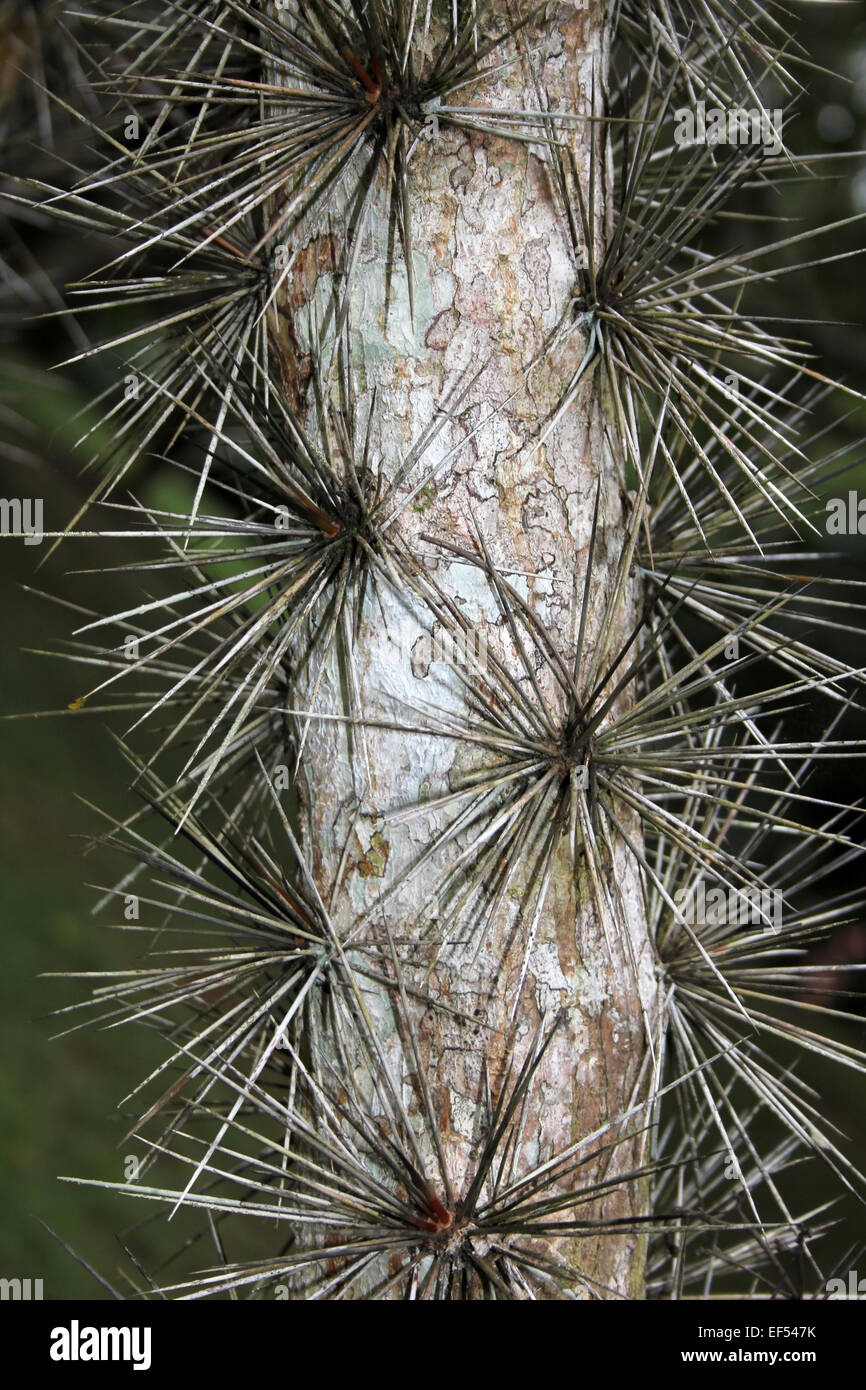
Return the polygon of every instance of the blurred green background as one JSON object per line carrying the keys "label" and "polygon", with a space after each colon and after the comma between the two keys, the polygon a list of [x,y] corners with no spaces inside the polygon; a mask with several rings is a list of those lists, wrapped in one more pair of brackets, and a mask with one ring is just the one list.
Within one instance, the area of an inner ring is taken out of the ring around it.
{"label": "blurred green background", "polygon": [[[110,1280],[123,1260],[116,1234],[144,1213],[110,1193],[58,1183],[60,1173],[123,1180],[123,1160],[137,1145],[120,1143],[125,1125],[118,1107],[127,1091],[161,1055],[158,1039],[142,1031],[86,1029],[52,1040],[75,1017],[50,1018],[51,1011],[83,996],[83,984],[38,978],[42,972],[112,969],[134,961],[138,946],[90,913],[96,896],[89,884],[112,883],[112,864],[97,852],[85,855],[86,836],[101,828],[92,804],[118,814],[129,810],[125,770],[100,719],[70,712],[60,717],[0,722],[3,797],[0,806],[0,897],[3,923],[0,992],[0,1276],[43,1278],[46,1298],[110,1296],[42,1229],[40,1218]],[[64,526],[92,487],[74,448],[91,400],[106,384],[106,365],[52,372],[73,341],[60,321],[24,321],[13,292],[22,273],[32,288],[36,262],[59,284],[100,263],[92,248],[69,237],[59,239],[37,226],[18,231],[3,252],[0,310],[0,428],[5,443],[0,462],[0,495],[44,497],[46,530]],[[850,156],[820,168],[820,177],[748,194],[754,222],[727,230],[741,246],[770,240],[792,219],[799,230],[866,211],[866,149],[866,8],[860,4],[802,4],[794,30],[816,66],[797,69],[806,88],[788,138],[793,148]],[[75,626],[69,613],[31,591],[40,588],[100,607],[108,588],[113,609],[137,595],[134,577],[71,575],[78,567],[124,563],[125,549],[66,544],[37,570],[46,550],[7,540],[0,545],[2,713],[64,709],[83,692],[81,676],[65,663],[24,650],[54,647]],[[750,312],[809,319],[821,369],[863,388],[866,359],[864,260],[859,257],[786,277],[750,301]],[[855,1074],[811,1064],[802,1071],[821,1095],[824,1114],[850,1137],[852,1158],[866,1164],[866,1082]],[[866,1245],[866,1211],[853,1197],[838,1206],[839,1227],[829,1242],[828,1266],[852,1246]],[[178,485],[163,467],[152,462],[137,471],[134,491],[147,502],[174,504]],[[826,794],[843,801],[862,797],[862,764],[833,764],[821,781]],[[791,261],[863,246],[863,224],[855,223],[822,240],[820,251],[791,251]],[[828,421],[840,443],[866,437],[866,414],[859,406],[849,418],[834,404]],[[797,1177],[800,1203],[816,1204],[836,1188],[812,1164]],[[165,1233],[149,1225],[136,1236],[136,1251],[155,1269],[168,1245]],[[860,923],[839,946],[848,959],[865,959],[866,924]],[[864,540],[850,541],[847,567],[866,580]],[[845,483],[866,494],[866,462]],[[46,298],[42,289],[32,296],[34,312]],[[843,1038],[864,1029],[839,1025]],[[765,216],[782,219],[771,231]]]}

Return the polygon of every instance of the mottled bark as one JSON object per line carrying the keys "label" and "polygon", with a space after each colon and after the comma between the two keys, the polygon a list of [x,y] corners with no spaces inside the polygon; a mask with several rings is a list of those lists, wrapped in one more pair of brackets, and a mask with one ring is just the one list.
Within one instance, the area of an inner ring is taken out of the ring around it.
{"label": "mottled bark", "polygon": [[[473,548],[473,514],[499,567],[522,575],[514,581],[568,649],[574,572],[584,578],[597,480],[601,477],[601,520],[587,642],[595,643],[624,528],[623,464],[603,444],[603,405],[594,375],[541,449],[533,442],[581,360],[587,343],[577,331],[525,378],[567,309],[575,280],[566,231],[539,154],[516,142],[454,132],[442,126],[438,137],[416,150],[411,183],[416,301],[412,325],[402,263],[397,259],[389,319],[384,322],[385,208],[383,189],[361,253],[351,311],[362,406],[375,383],[382,409],[373,431],[376,446],[391,469],[457,383],[485,368],[442,440],[452,444],[491,416],[449,463],[423,502],[401,518],[400,535],[414,553],[434,553],[422,532],[446,537]],[[564,1010],[565,1019],[543,1061],[524,1133],[522,1168],[598,1127],[629,1104],[646,1047],[637,982],[614,924],[599,921],[583,871],[576,887],[564,841],[512,1030],[510,1015],[525,949],[527,924],[504,912],[479,955],[450,953],[426,983],[431,993],[478,1019],[477,1029],[430,1010],[422,1018],[423,1049],[455,1191],[460,1194],[478,1139],[485,1064],[495,1090],[510,1045],[520,1060],[539,1020]],[[329,895],[347,836],[353,841],[335,918],[344,933],[422,849],[432,827],[428,818],[393,827],[388,818],[396,809],[441,794],[466,752],[445,741],[370,730],[367,735],[372,779],[356,822],[357,746],[353,780],[345,727],[315,723],[305,754],[315,872]],[[375,601],[367,605],[357,655],[365,711],[410,716],[388,697],[442,703],[460,700],[444,663],[404,659],[431,620],[407,598],[382,589],[384,615]],[[532,36],[539,73],[551,108],[590,113],[594,72],[597,109],[602,105],[604,38],[599,7],[576,3],[550,7],[556,21]],[[575,1242],[568,1256],[593,1280],[621,1295],[640,1296],[641,1256],[637,1238],[617,1236]],[[438,583],[459,601],[466,616],[501,647],[498,615],[480,577],[467,566],[429,561]],[[623,845],[612,870],[630,910],[645,1002],[652,1001],[653,982],[635,863]],[[471,97],[483,105],[535,106],[535,94],[525,66],[517,63]],[[432,875],[426,874],[385,908],[395,937],[405,942],[407,923],[429,895]],[[325,263],[317,289],[295,277],[291,291],[297,338],[305,339],[305,295],[324,306],[333,285]],[[604,155],[605,127],[574,124],[567,132],[586,186],[591,138]],[[331,652],[316,707],[342,713],[346,706]],[[604,1213],[641,1211],[647,1195],[641,1190],[609,1199]],[[617,619],[623,635],[635,619],[637,589]]]}

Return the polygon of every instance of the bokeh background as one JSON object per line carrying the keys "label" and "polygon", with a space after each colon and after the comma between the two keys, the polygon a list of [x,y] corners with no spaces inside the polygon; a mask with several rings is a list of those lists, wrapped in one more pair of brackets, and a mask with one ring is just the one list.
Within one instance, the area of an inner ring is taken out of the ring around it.
{"label": "bokeh background", "polygon": [[[83,983],[41,977],[44,972],[99,971],[134,963],[137,945],[93,914],[94,886],[114,882],[112,860],[87,846],[101,825],[95,806],[118,816],[130,811],[125,768],[101,720],[66,709],[85,689],[81,672],[49,654],[75,626],[74,614],[39,593],[62,594],[84,605],[121,607],[139,593],[122,544],[66,545],[45,561],[47,549],[0,541],[0,712],[6,715],[61,710],[56,718],[21,717],[0,722],[0,903],[0,1276],[43,1278],[46,1298],[111,1296],[44,1230],[43,1222],[110,1279],[124,1261],[118,1235],[144,1213],[110,1193],[61,1183],[58,1174],[122,1179],[124,1158],[137,1147],[123,1142],[123,1096],[161,1056],[158,1039],[143,1031],[86,1029],[52,1039],[76,1017],[51,1013],[83,996]],[[85,241],[25,220],[13,226],[0,211],[0,496],[43,496],[48,529],[64,526],[92,488],[75,443],[95,419],[91,404],[123,364],[90,363],[54,370],[80,344],[80,327],[50,313],[58,307],[57,288],[102,263],[105,254]],[[834,157],[815,166],[814,177],[748,191],[743,206],[750,220],[732,223],[719,234],[731,244],[754,247],[784,234],[866,213],[866,7],[860,4],[796,4],[792,32],[813,63],[796,69],[805,89],[796,108],[784,101],[790,146]],[[53,6],[0,0],[0,169],[35,175],[49,166],[37,147],[53,142],[63,158],[79,158],[81,135],[58,118],[17,72],[28,63],[79,104],[81,85],[74,54],[53,35]],[[750,312],[810,321],[802,330],[817,349],[816,367],[861,389],[866,379],[866,261],[858,255],[778,279],[749,298]],[[820,1094],[822,1111],[849,1137],[851,1157],[866,1166],[866,1079],[812,1062],[802,1072]],[[834,1209],[838,1224],[827,1242],[826,1265],[866,1245],[866,1209],[852,1196]],[[186,499],[176,475],[152,458],[135,471],[134,491],[146,503],[180,508]],[[821,409],[820,420],[840,447],[866,438],[866,408],[836,399]],[[814,793],[856,803],[863,795],[863,763],[829,763],[814,785]],[[853,965],[866,962],[866,921],[854,921],[824,949],[828,961]],[[819,250],[791,249],[789,262],[862,248],[866,221],[850,223],[822,239]],[[837,1190],[813,1163],[793,1177],[797,1205],[816,1205]],[[155,1223],[136,1232],[136,1249],[154,1269],[170,1244]],[[834,567],[866,581],[866,537],[850,538]],[[844,483],[866,496],[866,451]],[[838,1022],[838,1037],[862,1043],[865,1024]],[[801,738],[819,735],[819,713],[803,709]],[[845,656],[866,667],[866,637],[858,658],[844,638]],[[855,712],[847,725],[852,737],[866,732]],[[75,571],[118,565],[110,575]]]}

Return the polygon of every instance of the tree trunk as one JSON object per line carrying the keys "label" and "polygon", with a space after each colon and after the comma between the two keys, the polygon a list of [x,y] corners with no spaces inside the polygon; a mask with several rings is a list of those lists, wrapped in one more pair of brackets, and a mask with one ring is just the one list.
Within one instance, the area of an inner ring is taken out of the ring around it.
{"label": "tree trunk", "polygon": [[[387,227],[384,181],[362,246],[351,303],[359,403],[379,397],[373,439],[388,473],[456,389],[484,367],[441,437],[450,446],[466,439],[423,498],[400,517],[399,535],[497,652],[505,650],[502,623],[478,571],[436,556],[430,534],[475,550],[476,523],[493,557],[568,651],[575,576],[582,591],[597,484],[601,480],[599,526],[586,644],[595,644],[624,529],[624,470],[603,437],[603,403],[593,374],[541,447],[535,442],[582,360],[587,340],[576,331],[526,376],[567,313],[576,271],[540,146],[451,130],[444,125],[413,155],[411,184],[415,301],[412,323],[403,265],[397,257],[388,317],[384,310]],[[434,876],[426,870],[386,902],[372,922],[387,923],[407,964],[407,983],[478,1021],[474,1027],[448,1013],[419,1006],[423,1058],[456,1198],[470,1179],[483,1126],[485,1074],[496,1096],[511,1047],[519,1065],[540,1023],[563,1019],[540,1065],[523,1131],[518,1172],[593,1132],[630,1105],[647,1048],[640,999],[651,1012],[654,984],[636,864],[624,843],[607,871],[628,905],[636,972],[612,922],[599,920],[584,865],[576,876],[564,838],[513,1016],[531,923],[510,908],[499,913],[481,950],[450,948],[434,966],[409,940],[413,916],[429,899]],[[365,734],[371,776],[358,809],[355,797],[364,778],[359,737],[338,722],[312,721],[305,751],[311,850],[323,896],[330,896],[347,840],[350,846],[334,911],[338,930],[345,935],[420,854],[436,817],[391,824],[393,812],[443,794],[464,752],[454,741],[371,728]],[[408,595],[383,586],[368,599],[356,652],[363,710],[368,717],[410,718],[397,701],[460,704],[462,697],[445,663],[422,659],[431,616]],[[549,108],[590,114],[593,95],[601,112],[605,70],[604,7],[577,2],[558,6],[558,21],[528,35]],[[558,1249],[578,1270],[572,1293],[641,1297],[642,1251],[638,1235],[558,1238]],[[533,108],[538,104],[527,64],[518,60],[470,95],[480,106]],[[303,300],[323,303],[332,287],[320,240],[313,237],[324,270],[317,287],[290,279],[288,301],[299,341],[313,316]],[[562,127],[586,189],[592,138],[607,169],[606,126],[575,122]],[[317,710],[341,715],[347,708],[333,650],[315,700]],[[641,1215],[646,1209],[646,1191],[636,1184],[583,1215]],[[635,621],[640,595],[636,582],[617,620],[623,638]],[[618,1150],[608,1174],[631,1167],[637,1148]],[[312,665],[296,701],[303,708],[319,671]],[[384,1039],[393,1026],[377,1011]]]}

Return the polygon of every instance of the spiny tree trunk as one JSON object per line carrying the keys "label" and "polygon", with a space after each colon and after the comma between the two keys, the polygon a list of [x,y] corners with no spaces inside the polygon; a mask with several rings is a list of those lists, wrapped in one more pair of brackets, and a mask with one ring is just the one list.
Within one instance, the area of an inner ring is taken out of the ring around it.
{"label": "spiny tree trunk", "polygon": [[[606,99],[606,18],[597,7],[469,0],[320,0],[262,0],[148,1],[107,19],[91,57],[107,85],[86,139],[105,153],[61,161],[75,184],[14,180],[13,208],[103,240],[108,263],[75,288],[75,303],[109,315],[109,336],[84,356],[130,349],[123,399],[107,387],[88,451],[98,499],[116,501],[154,447],[200,468],[189,513],[137,505],[101,535],[135,544],[143,600],[112,614],[64,602],[79,623],[68,652],[98,683],[62,711],[144,721],[159,746],[124,750],[159,823],[111,816],[109,842],[135,863],[115,889],[156,947],[138,969],[98,978],[88,1002],[101,1022],[156,1025],[167,1055],[129,1096],[145,1107],[132,1131],[175,1170],[163,1188],[130,1178],[109,1187],[205,1218],[183,1250],[216,1249],[218,1264],[143,1295],[426,1299],[713,1296],[719,1273],[798,1298],[831,1289],[812,1253],[817,1213],[791,1211],[779,1173],[816,1157],[850,1190],[863,1180],[812,1090],[792,1077],[789,1053],[866,1073],[866,1052],[838,1031],[853,1021],[805,998],[808,947],[865,910],[859,880],[816,906],[816,884],[847,883],[858,853],[855,807],[828,802],[818,760],[864,756],[839,719],[859,703],[863,672],[839,655],[857,628],[856,580],[829,577],[807,530],[832,532],[822,498],[854,459],[811,414],[831,385],[802,358],[798,329],[779,337],[740,308],[741,295],[776,286],[801,232],[744,253],[716,254],[703,237],[763,181],[815,171],[779,146],[781,111],[758,110],[765,76],[794,93],[788,30],[755,2],[732,31],[728,4],[616,1],[616,90]],[[821,697],[825,736],[804,738],[790,712]],[[236,1260],[221,1223],[235,1221],[256,1240],[255,1258]],[[728,150],[697,123],[697,102],[727,117]],[[683,1230],[646,1260],[639,1235]],[[657,1102],[664,1138],[642,1166]],[[622,448],[642,487],[629,508]],[[469,633],[476,659],[445,652]]]}
{"label": "spiny tree trunk", "polygon": [[[470,438],[399,522],[400,537],[413,556],[423,552],[435,578],[495,651],[503,652],[502,620],[473,567],[444,560],[429,536],[476,549],[476,524],[499,570],[508,575],[568,651],[575,587],[584,584],[597,484],[600,480],[599,532],[585,644],[626,636],[640,600],[636,581],[613,634],[599,632],[604,600],[619,557],[625,506],[622,461],[606,446],[598,381],[591,377],[540,448],[535,441],[573,376],[587,345],[579,332],[544,356],[574,292],[575,269],[544,162],[527,145],[442,128],[413,157],[414,323],[401,262],[395,264],[390,307],[383,309],[388,230],[382,186],[359,259],[350,312],[361,414],[377,388],[374,440],[388,473],[459,386],[481,369],[445,434],[448,446]],[[562,1020],[540,1067],[523,1133],[522,1152],[536,1161],[599,1128],[631,1104],[647,1045],[639,992],[651,1013],[654,985],[636,865],[624,843],[607,869],[628,905],[633,957],[595,908],[584,866],[576,880],[564,837],[520,986],[532,914],[501,910],[483,944],[451,945],[434,964],[435,942],[420,955],[410,924],[435,891],[435,868],[427,867],[373,915],[371,931],[389,930],[415,968],[407,982],[476,1021],[475,1027],[431,1006],[423,1011],[422,1052],[456,1199],[467,1184],[481,1131],[486,1076],[495,1096],[510,1048],[520,1063],[539,1024]],[[310,846],[322,895],[328,898],[343,864],[334,922],[345,935],[416,859],[436,823],[435,816],[392,826],[390,814],[447,792],[465,754],[451,741],[367,728],[362,736],[342,724],[313,720],[305,749]],[[356,650],[364,716],[405,719],[408,703],[460,706],[462,697],[444,662],[429,660],[430,613],[383,584],[367,604]],[[558,6],[558,22],[528,38],[550,109],[590,114],[594,95],[599,110],[605,74],[603,11],[583,3]],[[632,1234],[573,1242],[566,1255],[591,1284],[635,1298],[641,1291],[640,1238]],[[300,344],[331,283],[329,238],[314,234],[292,247],[298,269],[289,282],[287,303]],[[517,59],[476,94],[480,106],[532,108],[538,99],[516,42],[507,55]],[[345,713],[345,675],[332,648],[314,705],[319,713]],[[580,170],[587,175],[591,139],[605,161],[605,126],[574,122],[564,129]],[[646,1193],[638,1187],[609,1200],[604,1215],[641,1214]],[[316,649],[297,698],[304,709],[321,670]],[[622,1148],[608,1172],[623,1171],[636,1152]],[[324,281],[317,288],[308,268],[318,257]],[[383,1038],[393,1025],[378,1011]],[[369,757],[369,787],[364,769],[363,742]]]}

